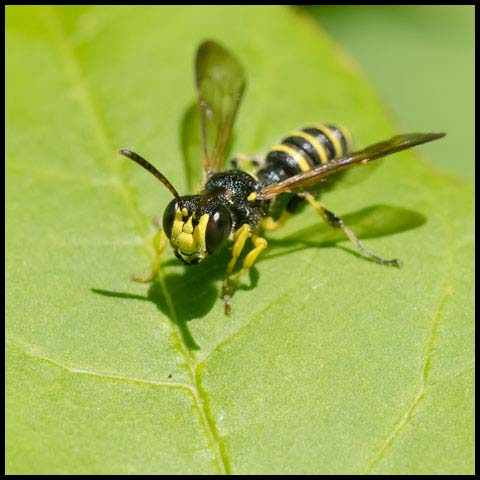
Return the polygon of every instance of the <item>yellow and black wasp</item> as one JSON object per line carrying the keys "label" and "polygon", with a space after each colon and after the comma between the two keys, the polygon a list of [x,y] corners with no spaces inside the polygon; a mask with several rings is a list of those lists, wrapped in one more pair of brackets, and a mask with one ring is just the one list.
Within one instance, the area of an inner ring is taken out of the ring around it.
{"label": "yellow and black wasp", "polygon": [[[160,255],[167,243],[165,236],[169,239],[176,256],[187,265],[198,264],[215,252],[228,240],[233,242],[232,253],[223,284],[223,297],[226,314],[231,314],[230,298],[241,275],[253,265],[258,256],[267,246],[267,240],[261,236],[262,230],[272,231],[280,228],[301,203],[309,202],[331,227],[342,229],[354,246],[366,256],[384,265],[402,266],[399,259],[385,260],[368,251],[344,222],[316,199],[319,184],[329,176],[399,151],[443,137],[443,133],[416,133],[399,135],[361,150],[352,152],[352,141],[348,130],[330,124],[316,125],[290,132],[281,143],[271,148],[263,160],[250,159],[257,169],[254,174],[238,168],[240,158],[232,159],[233,169],[224,171],[225,158],[234,122],[246,85],[243,67],[230,52],[214,41],[206,41],[198,47],[195,64],[196,82],[203,148],[203,189],[198,194],[181,196],[163,174],[141,156],[129,150],[120,150],[121,154],[139,164],[155,176],[170,190],[174,197],[165,210],[163,217],[163,231],[159,231],[156,257],[151,274],[144,278],[133,276],[136,281],[149,282],[156,276],[160,263]],[[248,239],[252,241],[253,247],[244,258],[242,268],[232,284],[230,277]],[[275,200],[286,195],[290,195],[281,215],[274,220],[271,214]]]}

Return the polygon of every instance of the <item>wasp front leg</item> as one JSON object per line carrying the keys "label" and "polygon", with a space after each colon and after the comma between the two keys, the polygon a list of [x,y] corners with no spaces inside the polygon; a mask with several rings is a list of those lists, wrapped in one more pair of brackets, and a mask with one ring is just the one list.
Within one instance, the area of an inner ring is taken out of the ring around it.
{"label": "wasp front leg", "polygon": [[238,283],[242,275],[246,272],[252,267],[258,256],[263,250],[267,247],[268,243],[263,237],[259,237],[258,235],[254,234],[252,237],[252,241],[255,247],[249,252],[245,258],[243,263],[242,268],[239,272],[236,277],[236,284]]}
{"label": "wasp front leg", "polygon": [[146,277],[142,277],[138,275],[134,274],[130,277],[133,281],[143,283],[149,283],[154,279],[158,272],[160,266],[161,260],[161,255],[163,251],[167,245],[167,238],[165,234],[158,221],[154,219],[154,226],[157,227],[157,231],[154,236],[152,241],[155,253],[154,261],[153,262],[151,272]]}
{"label": "wasp front leg", "polygon": [[[235,234],[234,239],[234,244],[232,250],[232,258],[228,265],[225,278],[223,284],[223,295],[225,312],[227,315],[231,315],[232,311],[230,300],[235,288],[239,281],[242,274],[252,267],[257,257],[267,246],[267,242],[265,239],[258,236],[256,234],[252,235],[251,228],[248,224],[244,224]],[[236,276],[233,287],[230,283],[230,277],[237,261],[243,250],[245,243],[251,235],[254,247],[247,255],[244,260],[241,271]]]}
{"label": "wasp front leg", "polygon": [[400,259],[384,259],[374,254],[365,248],[356,236],[343,222],[343,220],[338,217],[319,202],[308,192],[303,192],[298,194],[307,200],[331,227],[342,229],[347,237],[356,248],[358,250],[367,257],[382,265],[391,265],[401,267],[402,263]]}

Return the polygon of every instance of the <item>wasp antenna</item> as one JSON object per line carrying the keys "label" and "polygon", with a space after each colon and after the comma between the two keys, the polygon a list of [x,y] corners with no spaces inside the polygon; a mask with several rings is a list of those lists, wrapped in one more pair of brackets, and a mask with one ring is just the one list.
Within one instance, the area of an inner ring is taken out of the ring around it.
{"label": "wasp antenna", "polygon": [[151,164],[146,160],[142,157],[134,152],[129,150],[123,149],[118,151],[118,153],[132,160],[141,166],[148,171],[164,184],[171,192],[177,200],[180,200],[180,196],[176,190],[166,177],[160,172]]}

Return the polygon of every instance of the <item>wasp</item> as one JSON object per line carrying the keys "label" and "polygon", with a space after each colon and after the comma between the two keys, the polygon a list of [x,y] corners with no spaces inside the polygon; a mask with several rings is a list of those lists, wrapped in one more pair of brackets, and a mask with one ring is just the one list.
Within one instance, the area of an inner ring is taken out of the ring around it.
{"label": "wasp", "polygon": [[[343,221],[318,200],[319,188],[327,179],[335,181],[346,170],[412,147],[441,138],[445,133],[414,133],[400,135],[353,152],[352,138],[347,129],[329,124],[313,125],[291,132],[277,145],[271,148],[263,159],[240,155],[231,160],[232,169],[224,170],[226,155],[234,123],[246,85],[244,70],[234,55],[215,41],[205,41],[198,48],[195,61],[195,76],[203,152],[203,187],[199,193],[181,196],[164,175],[145,159],[130,150],[121,150],[119,153],[140,165],[152,174],[169,189],[174,198],[166,207],[163,217],[163,231],[160,227],[156,236],[156,256],[151,273],[146,277],[132,276],[135,281],[150,282],[156,275],[160,265],[160,256],[169,240],[176,256],[187,265],[198,264],[219,250],[226,241],[233,242],[231,259],[227,267],[222,289],[225,314],[231,315],[230,299],[241,276],[252,267],[258,256],[268,245],[261,232],[279,229],[303,202],[310,204],[331,227],[343,230],[346,236],[362,254],[383,265],[402,266],[399,259],[386,260],[368,251]],[[242,267],[232,281],[235,266],[248,241],[252,246],[244,258]],[[273,208],[279,198],[283,198],[284,207],[280,215],[272,216]]]}

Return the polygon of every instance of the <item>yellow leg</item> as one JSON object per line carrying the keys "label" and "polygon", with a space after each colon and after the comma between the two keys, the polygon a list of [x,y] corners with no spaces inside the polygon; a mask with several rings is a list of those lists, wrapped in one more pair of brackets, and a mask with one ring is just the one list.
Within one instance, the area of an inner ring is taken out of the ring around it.
{"label": "yellow leg", "polygon": [[345,225],[341,219],[319,202],[308,192],[304,192],[298,194],[307,200],[310,204],[324,219],[328,224],[335,228],[341,228],[347,237],[356,248],[367,257],[383,265],[393,265],[399,267],[403,266],[400,259],[396,259],[386,260],[372,253],[364,247],[352,231]]}
{"label": "yellow leg", "polygon": [[267,241],[263,238],[256,235],[252,235],[252,240],[254,247],[247,255],[244,260],[243,265],[241,271],[237,275],[236,280],[237,284],[242,275],[252,267],[258,256],[268,245]]}
{"label": "yellow leg", "polygon": [[291,213],[284,209],[281,215],[277,220],[273,220],[273,218],[271,217],[265,217],[262,221],[261,226],[264,230],[269,231],[275,231],[281,228],[286,222],[291,215]]}
{"label": "yellow leg", "polygon": [[275,231],[283,227],[286,222],[296,210],[301,203],[303,202],[304,198],[298,195],[293,195],[285,207],[280,216],[276,221],[271,217],[267,217],[263,219],[261,224],[262,228],[268,231]]}
{"label": "yellow leg", "polygon": [[152,281],[157,274],[160,266],[161,255],[167,244],[167,238],[163,230],[159,229],[153,238],[153,245],[155,252],[155,256],[150,274],[145,277],[141,277],[138,275],[132,275],[131,280],[142,283],[148,283]]}
{"label": "yellow leg", "polygon": [[232,273],[236,263],[244,247],[246,241],[251,234],[251,228],[248,224],[244,224],[235,234],[234,239],[234,244],[232,250],[232,258],[228,265],[225,278],[223,284],[223,293],[225,312],[228,315],[230,315],[232,310],[229,302],[232,291],[229,285],[229,278]]}
{"label": "yellow leg", "polygon": [[252,235],[252,240],[254,247],[246,256],[243,263],[242,268],[235,278],[234,285],[229,285],[229,278],[233,270],[235,264],[244,247],[246,241],[251,232],[249,225],[245,225],[237,232],[240,232],[235,242],[233,249],[234,250],[232,259],[229,264],[223,287],[225,313],[231,316],[232,309],[229,301],[242,275],[252,267],[258,256],[267,246],[267,241],[263,238],[256,235]]}
{"label": "yellow leg", "polygon": [[242,251],[244,247],[246,241],[251,234],[251,229],[248,224],[244,224],[236,233],[234,239],[234,244],[232,250],[232,258],[227,268],[227,275],[231,274],[235,266],[236,262]]}
{"label": "yellow leg", "polygon": [[264,164],[264,159],[260,157],[253,157],[243,154],[239,153],[234,155],[230,162],[233,168],[243,170],[249,172],[252,170],[256,170]]}

